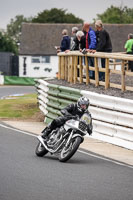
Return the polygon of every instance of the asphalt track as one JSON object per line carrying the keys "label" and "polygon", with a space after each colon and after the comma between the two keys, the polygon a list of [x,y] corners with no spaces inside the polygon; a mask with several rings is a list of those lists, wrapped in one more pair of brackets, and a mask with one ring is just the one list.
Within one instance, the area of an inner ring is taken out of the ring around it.
{"label": "asphalt track", "polygon": [[1,98],[5,97],[9,95],[19,94],[23,94],[34,93],[35,91],[35,87],[33,86],[0,86],[0,98]]}
{"label": "asphalt track", "polygon": [[22,131],[8,127],[0,123],[0,200],[38,200],[42,199],[49,200],[115,200],[133,200],[133,168],[130,166],[115,162],[112,160],[103,158],[89,152],[81,150],[76,153],[67,163],[60,163],[57,157],[47,154],[47,156],[40,158],[36,156],[34,152],[36,147],[37,143],[36,137],[32,134]]}

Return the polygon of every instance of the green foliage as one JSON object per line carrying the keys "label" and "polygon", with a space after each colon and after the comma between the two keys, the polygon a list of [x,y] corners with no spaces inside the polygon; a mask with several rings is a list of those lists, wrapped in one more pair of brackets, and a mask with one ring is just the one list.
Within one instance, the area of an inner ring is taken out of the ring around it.
{"label": "green foliage", "polygon": [[18,52],[18,49],[16,44],[13,39],[6,34],[4,34],[0,32],[0,51],[5,52],[11,52],[15,54],[19,53]]}
{"label": "green foliage", "polygon": [[102,14],[97,14],[97,18],[102,20],[103,23],[118,24],[128,24],[133,23],[133,9],[131,8],[123,7],[119,6],[121,7],[116,7],[112,5],[111,6],[111,7],[106,9],[106,11]]}
{"label": "green foliage", "polygon": [[13,39],[16,43],[19,41],[19,38],[21,34],[21,29],[23,21],[24,22],[31,22],[31,18],[26,18],[22,15],[18,15],[14,18],[16,19],[11,19],[10,22],[11,23],[7,25],[7,35]]}
{"label": "green foliage", "polygon": [[6,34],[3,35],[1,39],[0,45],[0,49],[1,51],[12,52],[16,55],[18,54],[18,50],[19,40],[20,39],[22,23],[25,22],[30,22],[31,20],[31,18],[26,18],[22,15],[17,15],[15,18],[10,20],[10,24],[7,25],[7,29]]}
{"label": "green foliage", "polygon": [[37,17],[33,18],[32,21],[34,23],[81,23],[84,21],[81,19],[76,17],[71,13],[66,13],[67,10],[60,9],[54,8],[50,9],[52,10],[45,10],[37,15]]}

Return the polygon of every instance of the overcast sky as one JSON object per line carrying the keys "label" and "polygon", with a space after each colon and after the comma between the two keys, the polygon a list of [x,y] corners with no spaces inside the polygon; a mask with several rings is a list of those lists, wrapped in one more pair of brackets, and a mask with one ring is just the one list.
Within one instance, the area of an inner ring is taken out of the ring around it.
{"label": "overcast sky", "polygon": [[69,13],[73,13],[76,17],[79,17],[86,21],[92,22],[94,17],[95,19],[97,14],[99,14],[103,13],[106,9],[112,5],[116,6],[120,6],[121,5],[126,6],[129,8],[133,8],[133,0],[0,0],[0,28],[6,28],[7,24],[9,24],[12,17],[14,19],[16,15],[23,15],[26,17],[35,16],[40,12],[44,11],[46,9],[50,10],[52,8],[60,8],[67,9]]}

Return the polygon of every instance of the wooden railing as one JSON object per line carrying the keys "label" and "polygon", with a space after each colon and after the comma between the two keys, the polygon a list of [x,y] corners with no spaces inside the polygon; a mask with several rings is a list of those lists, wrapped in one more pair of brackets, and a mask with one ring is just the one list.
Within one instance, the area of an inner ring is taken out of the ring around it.
{"label": "wooden railing", "polygon": [[[100,85],[104,86],[106,90],[110,87],[121,89],[123,91],[127,90],[132,91],[133,91],[133,87],[131,83],[132,82],[133,84],[132,76],[133,78],[133,72],[128,71],[128,61],[133,61],[133,55],[131,55],[123,53],[104,53],[100,52],[83,54],[78,51],[71,51],[67,53],[62,52],[58,54],[59,58],[59,60],[58,79],[61,79],[66,80],[71,83],[76,84],[77,82],[81,83],[85,82],[86,84],[87,85],[91,83],[96,85],[94,86],[98,87]],[[88,65],[88,57],[93,57],[94,59],[94,67]],[[105,58],[105,68],[99,67],[99,62],[101,58]],[[99,72],[104,72],[105,74],[105,81],[99,81]],[[89,71],[94,71],[95,75],[95,80],[91,79],[89,76]],[[112,82],[113,76],[116,76],[115,81],[118,78],[119,81]],[[127,81],[130,79],[131,81]],[[130,83],[130,85],[127,84]]]}

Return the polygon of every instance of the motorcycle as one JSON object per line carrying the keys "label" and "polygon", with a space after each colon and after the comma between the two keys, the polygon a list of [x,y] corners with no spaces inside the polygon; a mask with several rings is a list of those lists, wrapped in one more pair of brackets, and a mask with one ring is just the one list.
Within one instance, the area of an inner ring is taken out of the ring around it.
{"label": "motorcycle", "polygon": [[58,155],[58,158],[60,162],[65,162],[67,161],[74,155],[78,148],[80,144],[84,141],[84,136],[89,133],[87,132],[88,128],[92,129],[92,122],[91,115],[88,114],[90,113],[86,113],[82,115],[83,116],[79,119],[76,115],[75,119],[73,118],[65,122],[65,124],[59,128],[58,128],[50,133],[46,140],[44,140],[41,136],[37,136],[37,138],[39,141],[39,142],[36,148],[35,152],[37,156],[42,157],[48,153],[48,152],[55,155]]}

